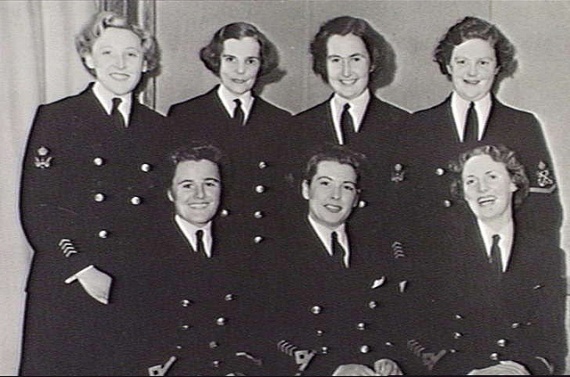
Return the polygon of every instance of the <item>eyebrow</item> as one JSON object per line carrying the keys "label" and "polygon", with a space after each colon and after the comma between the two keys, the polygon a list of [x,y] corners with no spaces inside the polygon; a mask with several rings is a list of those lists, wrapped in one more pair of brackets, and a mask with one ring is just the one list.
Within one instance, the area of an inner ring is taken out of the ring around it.
{"label": "eyebrow", "polygon": [[[355,53],[348,56],[349,58],[352,57],[359,56],[363,57],[366,55],[362,53]],[[335,57],[339,57],[342,58],[342,56],[338,54],[330,54],[332,55],[327,55],[327,58]]]}
{"label": "eyebrow", "polygon": [[[191,183],[197,182],[195,181],[197,180],[189,179],[184,179],[182,180],[177,182],[176,184]],[[221,182],[221,180],[217,178],[211,177],[210,177],[203,179],[204,182],[208,181]]]}

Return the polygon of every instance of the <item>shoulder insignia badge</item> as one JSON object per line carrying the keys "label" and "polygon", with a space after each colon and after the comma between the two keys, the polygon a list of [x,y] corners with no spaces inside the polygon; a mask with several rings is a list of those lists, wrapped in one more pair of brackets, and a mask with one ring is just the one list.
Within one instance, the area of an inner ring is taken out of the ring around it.
{"label": "shoulder insignia badge", "polygon": [[423,364],[427,367],[427,369],[431,371],[443,356],[447,354],[447,350],[443,349],[436,353],[432,352],[424,352],[426,348],[422,346],[420,342],[415,339],[407,341],[407,346],[410,351],[415,355],[421,359]]}
{"label": "shoulder insignia badge", "polygon": [[42,146],[37,150],[37,154],[34,159],[35,168],[36,167],[42,169],[48,168],[51,166],[51,162],[53,158],[49,154],[50,152],[48,148]]}
{"label": "shoulder insignia badge", "polygon": [[553,193],[556,188],[556,184],[555,179],[551,171],[548,166],[544,161],[540,161],[538,165],[535,173],[536,179],[536,183],[539,187],[531,187],[530,192],[549,194]]}
{"label": "shoulder insignia badge", "polygon": [[61,239],[58,244],[65,257],[68,258],[72,255],[78,253],[78,252],[72,241],[69,239]]}
{"label": "shoulder insignia badge", "polygon": [[399,163],[398,163],[394,165],[393,170],[391,174],[391,181],[396,183],[401,182],[404,180],[405,176],[405,171],[403,165]]}
{"label": "shoulder insignia badge", "polygon": [[392,246],[393,254],[395,259],[402,258],[406,256],[405,253],[405,251],[402,243],[398,241],[396,241],[390,246]]}

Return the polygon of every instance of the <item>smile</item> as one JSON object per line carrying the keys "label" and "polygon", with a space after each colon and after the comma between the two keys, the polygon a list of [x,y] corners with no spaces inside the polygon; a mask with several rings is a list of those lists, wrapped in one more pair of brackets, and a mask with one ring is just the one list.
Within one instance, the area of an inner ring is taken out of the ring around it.
{"label": "smile", "polygon": [[462,80],[467,84],[474,85],[480,84],[481,80],[471,80],[466,79]]}
{"label": "smile", "polygon": [[487,197],[482,197],[477,200],[478,204],[483,207],[486,206],[492,205],[496,201],[496,197],[494,196],[485,196]]}
{"label": "smile", "polygon": [[340,83],[347,86],[353,85],[359,80],[357,79],[351,79],[349,80],[339,80]]}
{"label": "smile", "polygon": [[250,80],[248,79],[232,79],[232,83],[233,82],[237,84],[243,84],[248,82]]}
{"label": "smile", "polygon": [[207,203],[193,203],[189,205],[190,208],[195,209],[204,209],[208,207],[209,205],[209,203],[205,202]]}
{"label": "smile", "polygon": [[341,211],[342,211],[342,207],[337,205],[329,204],[324,205],[324,206],[329,212],[338,213]]}
{"label": "smile", "polygon": [[118,81],[125,81],[129,79],[130,77],[130,75],[125,73],[121,73],[115,72],[117,73],[111,73],[110,76],[114,79]]}

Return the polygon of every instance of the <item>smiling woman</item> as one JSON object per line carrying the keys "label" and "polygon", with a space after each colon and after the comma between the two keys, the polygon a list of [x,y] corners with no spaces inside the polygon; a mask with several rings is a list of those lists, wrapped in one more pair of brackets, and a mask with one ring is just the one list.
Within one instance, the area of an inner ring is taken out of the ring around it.
{"label": "smiling woman", "polygon": [[129,281],[129,261],[132,250],[131,239],[139,231],[132,218],[145,218],[153,204],[154,170],[163,154],[158,137],[162,134],[163,117],[138,102],[133,94],[144,74],[157,66],[156,43],[150,34],[114,13],[102,12],[93,17],[76,39],[77,51],[95,80],[81,93],[38,108],[30,134],[24,160],[21,187],[21,218],[24,231],[35,253],[27,288],[28,294],[21,373],[25,375],[66,374],[123,374],[120,364],[109,360],[127,360],[127,355],[119,356],[123,340],[115,334],[128,332],[131,325],[122,321],[126,312],[129,284],[121,284],[116,290],[113,281],[117,278]]}

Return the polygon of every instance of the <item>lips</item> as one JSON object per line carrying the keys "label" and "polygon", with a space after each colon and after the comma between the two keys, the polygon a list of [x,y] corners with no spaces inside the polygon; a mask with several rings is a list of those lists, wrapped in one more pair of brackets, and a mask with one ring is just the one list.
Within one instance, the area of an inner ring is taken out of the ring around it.
{"label": "lips", "polygon": [[477,201],[480,206],[485,207],[483,206],[488,206],[494,204],[497,198],[494,196],[486,196],[484,197],[478,198],[478,200]]}
{"label": "lips", "polygon": [[130,77],[130,75],[125,73],[115,72],[116,73],[111,73],[110,76],[114,79],[118,81],[125,81],[129,79]]}
{"label": "lips", "polygon": [[480,80],[472,80],[464,79],[463,81],[467,84],[472,85],[476,85],[480,83],[482,81]]}
{"label": "lips", "polygon": [[237,84],[244,84],[248,82],[250,80],[248,79],[232,79],[232,83],[233,82]]}
{"label": "lips", "polygon": [[325,204],[324,207],[329,211],[335,213],[339,213],[341,210],[342,212],[342,207],[337,205],[331,204]]}
{"label": "lips", "polygon": [[349,80],[339,80],[340,83],[347,86],[354,85],[357,81],[357,79],[351,79]]}
{"label": "lips", "polygon": [[201,202],[203,203],[195,203],[189,204],[189,206],[191,209],[195,209],[198,210],[207,208],[209,205],[209,203],[205,202]]}

